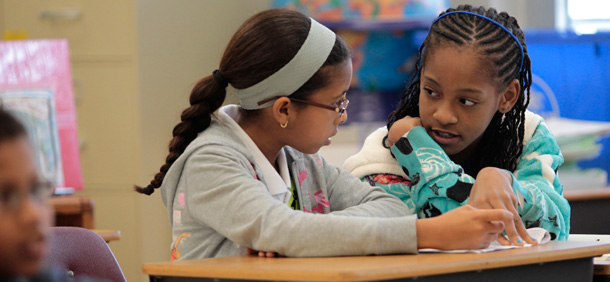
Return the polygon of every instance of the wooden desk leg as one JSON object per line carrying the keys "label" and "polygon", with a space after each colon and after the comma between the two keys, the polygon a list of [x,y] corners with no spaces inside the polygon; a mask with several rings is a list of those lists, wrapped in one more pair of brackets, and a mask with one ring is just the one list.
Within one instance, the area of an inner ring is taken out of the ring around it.
{"label": "wooden desk leg", "polygon": [[58,196],[51,199],[55,212],[55,226],[75,226],[90,229],[95,229],[94,214],[94,202],[90,197],[82,196]]}
{"label": "wooden desk leg", "polygon": [[87,210],[85,210],[82,215],[82,225],[84,228],[91,229],[95,228],[95,226],[93,214],[93,210],[85,211]]}

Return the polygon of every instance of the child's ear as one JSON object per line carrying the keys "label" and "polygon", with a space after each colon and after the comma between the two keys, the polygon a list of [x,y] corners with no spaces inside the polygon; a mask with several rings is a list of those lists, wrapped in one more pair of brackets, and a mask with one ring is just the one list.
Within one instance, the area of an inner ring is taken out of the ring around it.
{"label": "child's ear", "polygon": [[292,109],[288,106],[291,104],[291,100],[287,97],[280,97],[274,102],[273,106],[272,106],[274,119],[280,124],[284,124],[289,120],[289,116]]}
{"label": "child's ear", "polygon": [[509,112],[513,107],[516,103],[519,97],[520,91],[520,87],[519,80],[513,79],[507,86],[501,95],[500,100],[498,107],[498,112],[503,114]]}

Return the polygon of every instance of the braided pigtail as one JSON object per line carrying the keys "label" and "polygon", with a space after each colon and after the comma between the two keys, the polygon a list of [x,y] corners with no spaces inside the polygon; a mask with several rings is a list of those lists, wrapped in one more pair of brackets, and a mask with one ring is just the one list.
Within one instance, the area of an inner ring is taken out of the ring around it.
{"label": "braided pigtail", "polygon": [[212,114],[215,111],[222,105],[226,95],[226,89],[219,84],[212,75],[203,78],[196,84],[191,93],[189,98],[191,106],[182,111],[181,120],[173,129],[173,137],[169,145],[169,153],[160,169],[148,186],[144,187],[135,186],[136,191],[147,195],[151,195],[155,189],[160,187],[166,174],[170,167],[185,150],[188,145],[196,138],[199,133],[208,128],[211,122]]}
{"label": "braided pigtail", "polygon": [[[259,13],[246,20],[234,34],[225,49],[219,65],[220,71],[216,70],[213,74],[202,79],[196,84],[190,96],[190,106],[181,113],[181,122],[174,127],[172,139],[169,146],[169,152],[165,162],[147,187],[135,187],[135,191],[149,195],[153,193],[155,189],[160,187],[166,174],[171,166],[198,134],[210,126],[212,115],[223,104],[226,94],[226,88],[229,84],[236,89],[243,89],[253,86],[275,73],[288,63],[297,53],[307,38],[310,30],[311,22],[310,18],[298,12],[284,9],[271,9]],[[329,74],[325,71],[325,66],[334,66],[349,59],[349,50],[341,38],[337,37],[335,45],[323,66],[303,85],[290,96],[303,99],[309,95],[329,84]],[[258,115],[258,110],[245,110],[240,107],[240,114],[250,120],[254,120]]]}

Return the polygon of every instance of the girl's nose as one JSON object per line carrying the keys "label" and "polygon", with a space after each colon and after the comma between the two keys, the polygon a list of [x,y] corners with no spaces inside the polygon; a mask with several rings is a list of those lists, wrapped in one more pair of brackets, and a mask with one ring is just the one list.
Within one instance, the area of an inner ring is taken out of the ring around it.
{"label": "girl's nose", "polygon": [[45,204],[39,202],[31,197],[28,197],[22,201],[19,215],[22,221],[27,224],[37,224],[41,219],[41,209]]}
{"label": "girl's nose", "polygon": [[445,125],[453,124],[457,123],[458,120],[456,115],[452,111],[450,106],[446,105],[442,105],[434,112],[433,116],[440,124]]}

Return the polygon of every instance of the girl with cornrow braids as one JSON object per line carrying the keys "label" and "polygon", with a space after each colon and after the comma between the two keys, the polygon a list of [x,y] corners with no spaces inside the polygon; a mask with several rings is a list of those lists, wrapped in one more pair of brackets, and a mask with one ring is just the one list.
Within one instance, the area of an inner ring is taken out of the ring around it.
{"label": "girl with cornrow braids", "polygon": [[[148,186],[136,187],[136,191],[150,195],[159,187],[173,228],[171,259],[190,259],[247,254],[299,256],[334,256],[403,253],[414,253],[420,248],[457,249],[487,247],[513,218],[509,212],[501,210],[484,210],[466,206],[433,219],[417,219],[401,201],[377,187],[372,189],[348,172],[329,164],[317,152],[322,146],[329,145],[340,123],[346,122],[348,101],[346,93],[351,81],[352,67],[348,49],[342,39],[324,26],[296,11],[275,9],[258,13],[246,21],[232,37],[221,59],[219,69],[197,83],[190,96],[190,107],[183,111],[180,123],[175,126],[166,162]],[[241,105],[228,105],[220,108],[229,84],[236,89]],[[439,230],[450,230],[453,235],[450,240]]]}
{"label": "girl with cornrow braids", "polygon": [[502,244],[533,243],[525,228],[541,227],[549,231],[552,239],[566,240],[569,233],[570,206],[562,195],[563,189],[556,172],[563,159],[557,143],[540,116],[526,110],[529,101],[531,80],[531,65],[523,32],[515,19],[504,12],[498,13],[495,9],[475,8],[465,5],[443,12],[433,23],[427,36],[420,48],[415,74],[403,95],[396,110],[390,114],[387,125],[368,136],[361,151],[347,160],[344,165],[351,173],[372,185],[380,186],[403,201],[420,218],[432,218],[467,204],[477,208],[507,210],[513,214],[514,221],[506,226],[505,235],[497,240]]}

